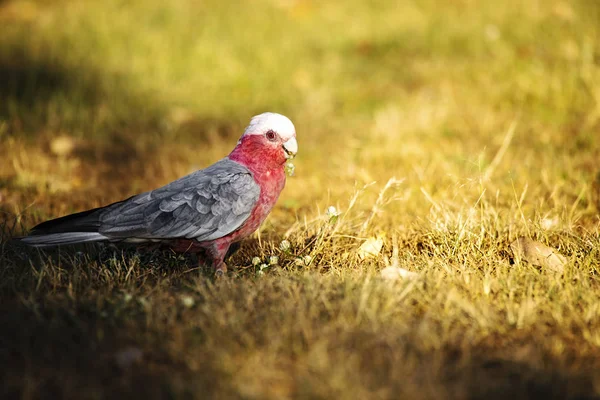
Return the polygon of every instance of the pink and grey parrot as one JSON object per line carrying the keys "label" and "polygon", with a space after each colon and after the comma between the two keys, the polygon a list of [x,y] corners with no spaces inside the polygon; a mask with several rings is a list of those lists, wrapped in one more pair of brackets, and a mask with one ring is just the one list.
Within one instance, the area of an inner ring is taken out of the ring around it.
{"label": "pink and grey parrot", "polygon": [[229,156],[204,169],[196,171],[162,187],[109,205],[47,221],[34,227],[29,235],[21,238],[23,242],[38,247],[61,245],[98,241],[151,242],[162,242],[181,252],[204,252],[217,273],[224,273],[227,269],[224,259],[231,245],[247,237],[257,229],[271,211],[286,182],[285,163],[298,152],[294,124],[285,116],[274,113],[264,113],[252,118],[248,127]]}

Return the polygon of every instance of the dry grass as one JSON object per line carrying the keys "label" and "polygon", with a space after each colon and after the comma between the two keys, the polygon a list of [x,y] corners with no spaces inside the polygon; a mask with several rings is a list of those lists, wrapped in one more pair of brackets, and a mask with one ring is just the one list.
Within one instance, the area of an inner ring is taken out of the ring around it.
{"label": "dry grass", "polygon": [[[502,398],[598,398],[600,394],[600,281],[600,9],[594,1],[494,1],[348,2],[277,1],[233,2],[82,1],[0,1],[0,223],[0,373],[4,398],[91,398],[144,396],[148,398],[379,398],[383,399]],[[64,248],[40,253],[9,241],[44,219],[111,202],[167,182],[223,157],[234,145],[249,117],[265,110],[284,112],[296,123],[300,150],[295,172],[270,218],[228,263],[237,267],[227,278],[216,281],[188,256],[107,246]],[[509,244],[522,235],[551,246],[568,259],[563,275],[516,260]],[[415,279],[384,281],[379,272],[390,263],[417,274]],[[367,238],[383,238],[381,254],[362,260],[357,251]],[[259,271],[252,258],[266,262],[276,254],[280,264]],[[291,242],[289,252],[278,249],[283,238]],[[325,213],[330,205],[342,211],[337,217]]]}

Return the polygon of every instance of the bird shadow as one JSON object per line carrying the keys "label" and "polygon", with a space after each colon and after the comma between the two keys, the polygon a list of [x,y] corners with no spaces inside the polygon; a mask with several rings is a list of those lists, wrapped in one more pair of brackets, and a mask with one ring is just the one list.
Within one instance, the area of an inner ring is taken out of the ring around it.
{"label": "bird shadow", "polygon": [[[69,274],[83,270],[92,275],[100,275],[105,271],[111,275],[123,270],[130,270],[153,281],[157,281],[169,277],[169,281],[175,287],[199,276],[209,279],[215,278],[215,272],[205,252],[201,249],[197,252],[176,252],[166,244],[153,243],[145,244],[134,244],[119,242],[84,243],[42,248],[35,248],[22,243],[15,236],[5,230],[0,236],[0,265],[6,275],[13,271],[19,278],[33,282],[41,271],[58,267]],[[229,266],[229,276],[237,275],[249,265],[253,255],[260,251],[260,243],[255,238],[232,244],[224,258]],[[31,275],[30,267],[36,272]],[[10,280],[18,277],[9,275]]]}

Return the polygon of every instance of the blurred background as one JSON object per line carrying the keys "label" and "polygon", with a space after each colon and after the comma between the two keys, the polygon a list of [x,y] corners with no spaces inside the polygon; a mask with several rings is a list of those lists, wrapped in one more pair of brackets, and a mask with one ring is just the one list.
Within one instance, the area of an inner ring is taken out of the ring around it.
{"label": "blurred background", "polygon": [[[246,398],[400,398],[417,399],[594,398],[600,387],[599,227],[600,197],[600,0],[409,0],[405,1],[215,0],[0,0],[0,391],[2,398]],[[231,260],[231,276],[217,282],[178,255],[128,255],[100,245],[98,252],[24,250],[6,240],[46,219],[113,202],[166,183],[228,155],[252,116],[267,110],[286,114],[295,123],[299,146],[295,173],[262,229]],[[514,259],[509,243],[521,236],[542,242],[568,258],[563,276]],[[402,267],[416,279],[379,280],[388,266]],[[253,258],[268,264],[276,254],[280,264],[252,266]],[[290,251],[279,250],[281,239],[289,240]]]}
{"label": "blurred background", "polygon": [[[269,110],[288,115],[296,124],[300,147],[296,178],[283,195],[282,206],[292,210],[340,202],[362,184],[395,176],[408,178],[409,195],[418,196],[421,187],[433,196],[464,185],[485,173],[514,123],[516,132],[492,182],[492,189],[521,187],[527,182],[540,182],[534,193],[557,196],[573,200],[581,196],[582,184],[587,188],[597,166],[600,118],[600,80],[599,59],[600,3],[593,0],[511,0],[501,3],[481,0],[359,1],[260,0],[252,1],[117,1],[5,0],[0,5],[0,209],[5,213],[39,219],[106,203],[157,186],[221,158],[231,150],[252,115]],[[407,201],[403,211],[418,215],[423,203]],[[459,196],[471,201],[468,190]]]}

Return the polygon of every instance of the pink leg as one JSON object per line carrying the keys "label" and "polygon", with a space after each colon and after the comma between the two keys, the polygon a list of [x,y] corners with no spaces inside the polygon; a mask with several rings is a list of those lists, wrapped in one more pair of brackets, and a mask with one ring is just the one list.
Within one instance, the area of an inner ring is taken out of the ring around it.
{"label": "pink leg", "polygon": [[211,264],[215,271],[215,275],[220,276],[226,274],[227,270],[227,266],[224,259],[230,246],[230,242],[225,240],[216,240],[207,247],[206,251],[207,255],[210,260]]}
{"label": "pink leg", "polygon": [[[198,242],[194,240],[179,240],[171,243],[171,247],[174,251],[186,253],[185,252],[198,254],[198,265],[200,268],[204,266],[205,261],[209,261],[210,265],[214,268],[215,274],[220,276],[223,275],[227,272],[227,266],[224,261],[231,243],[228,239],[221,238],[211,242]],[[202,257],[203,254],[206,257]]]}

